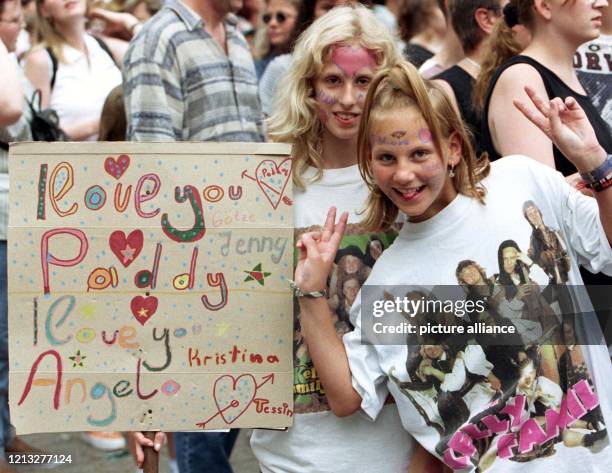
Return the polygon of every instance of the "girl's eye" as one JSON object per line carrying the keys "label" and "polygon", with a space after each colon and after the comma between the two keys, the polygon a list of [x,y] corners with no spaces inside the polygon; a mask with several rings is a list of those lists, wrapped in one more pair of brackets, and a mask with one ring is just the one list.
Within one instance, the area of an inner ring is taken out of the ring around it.
{"label": "girl's eye", "polygon": [[382,154],[376,156],[376,160],[382,163],[390,163],[394,161],[394,156],[389,154]]}
{"label": "girl's eye", "polygon": [[415,158],[420,160],[425,159],[429,156],[430,153],[429,150],[422,149],[418,149],[413,152],[413,155]]}
{"label": "girl's eye", "polygon": [[328,84],[333,85],[340,83],[340,78],[337,76],[329,76],[325,78],[325,82]]}
{"label": "girl's eye", "polygon": [[367,86],[370,84],[371,80],[371,78],[366,76],[360,76],[356,79],[356,83],[361,86]]}

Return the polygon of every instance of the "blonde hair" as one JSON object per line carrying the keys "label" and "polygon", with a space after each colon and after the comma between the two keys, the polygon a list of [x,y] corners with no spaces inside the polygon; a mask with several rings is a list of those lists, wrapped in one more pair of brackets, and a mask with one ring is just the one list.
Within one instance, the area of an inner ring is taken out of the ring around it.
{"label": "blonde hair", "polygon": [[[52,19],[43,15],[42,6],[46,0],[36,0],[36,22],[39,39],[43,48],[49,47],[59,62],[64,62],[63,45],[66,44],[66,40],[62,34],[55,27]],[[87,10],[86,15],[90,7],[90,0],[86,0]]]}
{"label": "blonde hair", "polygon": [[486,190],[479,182],[488,175],[490,168],[489,161],[485,154],[478,160],[471,144],[469,133],[446,94],[434,83],[422,79],[416,68],[410,63],[404,61],[394,66],[381,70],[372,81],[362,113],[358,141],[358,162],[361,174],[370,191],[366,206],[364,219],[362,223],[367,230],[387,230],[397,221],[398,209],[376,184],[374,180],[371,165],[370,131],[372,124],[387,117],[390,112],[395,112],[410,107],[416,107],[429,127],[434,145],[441,156],[443,145],[453,133],[457,134],[461,142],[462,150],[462,157],[454,169],[453,185],[460,194],[475,198],[483,204]]}
{"label": "blonde hair", "polygon": [[324,62],[334,44],[356,40],[362,46],[373,52],[379,66],[388,67],[400,62],[401,57],[393,37],[385,27],[379,22],[371,11],[360,5],[335,8],[315,21],[300,37],[295,47],[291,64],[284,78],[279,85],[273,114],[268,121],[269,136],[272,141],[293,143],[293,183],[299,190],[305,187],[303,175],[309,165],[318,168],[317,174],[312,178],[314,182],[322,176],[322,153],[320,141],[323,128],[319,118],[313,83],[317,75],[322,71]]}

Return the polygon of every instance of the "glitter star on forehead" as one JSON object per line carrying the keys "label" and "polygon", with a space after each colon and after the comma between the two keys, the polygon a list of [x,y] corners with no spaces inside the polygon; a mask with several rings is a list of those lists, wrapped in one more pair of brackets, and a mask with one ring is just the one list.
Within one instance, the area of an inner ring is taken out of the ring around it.
{"label": "glitter star on forehead", "polygon": [[271,275],[271,273],[263,271],[261,263],[259,263],[250,271],[243,271],[248,275],[243,282],[253,281],[257,281],[263,287],[265,283],[265,278]]}

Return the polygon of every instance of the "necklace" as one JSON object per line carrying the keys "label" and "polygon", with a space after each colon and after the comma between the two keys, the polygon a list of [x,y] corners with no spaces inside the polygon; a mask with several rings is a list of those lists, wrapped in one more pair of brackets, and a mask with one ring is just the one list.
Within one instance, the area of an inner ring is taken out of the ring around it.
{"label": "necklace", "polygon": [[469,64],[473,67],[479,72],[481,68],[481,66],[479,63],[472,59],[468,57],[464,57],[463,60],[464,61]]}

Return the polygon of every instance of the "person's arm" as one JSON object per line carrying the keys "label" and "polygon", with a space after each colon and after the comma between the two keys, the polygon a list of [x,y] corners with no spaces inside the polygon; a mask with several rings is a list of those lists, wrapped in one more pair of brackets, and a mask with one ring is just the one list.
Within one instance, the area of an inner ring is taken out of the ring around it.
{"label": "person's arm", "polygon": [[4,127],[15,123],[21,116],[24,104],[22,83],[18,68],[12,60],[4,44],[0,39],[0,70],[3,70],[0,81],[0,127]]}
{"label": "person's arm", "polygon": [[118,68],[122,69],[124,56],[129,46],[129,42],[124,40],[104,35],[100,38],[105,42],[111,52],[113,59],[116,64]]}
{"label": "person's arm", "polygon": [[49,56],[46,50],[42,48],[38,48],[33,50],[27,55],[25,65],[25,72],[26,76],[34,88],[41,90],[41,108],[43,109],[48,107],[51,93],[50,60]]}
{"label": "person's arm", "polygon": [[157,64],[154,56],[165,53],[167,45],[157,44],[157,51],[146,51],[146,38],[141,35],[133,41],[124,61],[123,78],[124,98],[127,123],[127,139],[134,141],[182,141],[182,137],[184,110],[184,103],[180,78],[180,70],[175,58],[174,63],[166,65]]}
{"label": "person's arm", "polygon": [[408,471],[408,473],[443,473],[447,472],[452,473],[450,469],[418,443],[416,443],[414,452],[410,460]]}
{"label": "person's arm", "polygon": [[546,97],[547,93],[539,73],[532,67],[526,64],[517,64],[504,71],[496,84],[491,97],[488,112],[489,127],[493,144],[497,152],[502,156],[518,154],[528,156],[549,166],[555,168],[553,148],[550,138],[529,120],[517,109],[511,106],[512,101],[518,99],[527,99],[524,90],[525,86],[530,86],[539,96]]}
{"label": "person's arm", "polygon": [[[112,31],[123,39],[129,40],[139,32],[143,24],[140,20],[130,13],[126,12],[117,12],[101,8],[93,8],[89,13],[90,18],[97,18],[102,20],[106,23],[107,29]],[[110,34],[107,30],[106,34]]]}
{"label": "person's arm", "polygon": [[62,129],[69,137],[72,141],[84,141],[92,135],[97,134],[99,130],[99,117],[94,119],[86,120],[77,122],[66,126],[61,123],[59,124]]}
{"label": "person's arm", "polygon": [[[325,298],[317,298],[299,297],[301,325],[311,359],[316,367],[325,391],[331,409],[337,416],[347,416],[358,410],[361,404],[361,398],[352,386],[352,377],[344,344],[337,336],[331,312]],[[336,209],[331,207],[322,232],[313,232],[303,234],[297,244],[299,255],[294,277],[296,286],[305,293],[319,291],[324,289],[348,219],[348,213],[343,213],[336,225]]]}
{"label": "person's arm", "polygon": [[362,399],[352,386],[352,377],[345,348],[342,339],[338,338],[333,321],[331,312],[324,298],[312,299],[301,297],[299,299],[302,329],[311,359],[316,367],[326,394],[330,407],[334,414],[340,417],[351,415],[360,408]]}
{"label": "person's arm", "polygon": [[[519,100],[514,100],[514,105],[528,120],[539,128],[561,151],[574,165],[580,173],[589,173],[603,164],[607,157],[607,153],[598,142],[594,131],[586,115],[574,98],[569,97],[564,100],[556,98],[550,101],[542,98],[533,88],[526,86],[525,90],[533,106]],[[604,190],[593,193],[598,205],[599,215],[601,223],[608,241],[612,243],[612,186]]]}

